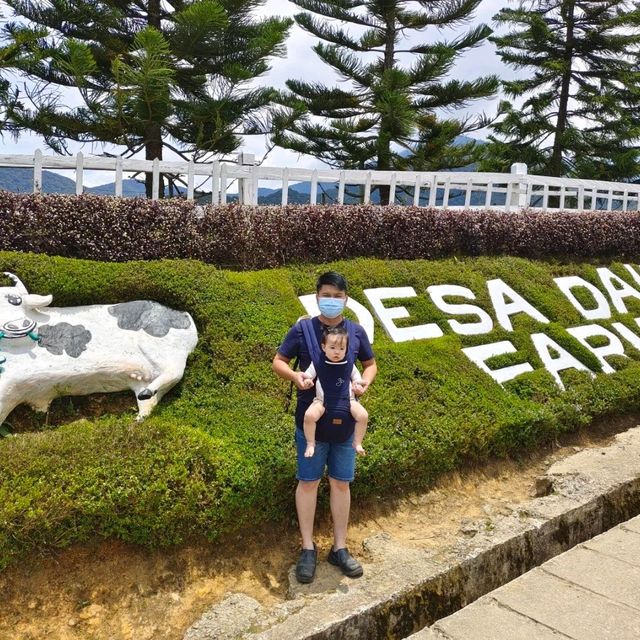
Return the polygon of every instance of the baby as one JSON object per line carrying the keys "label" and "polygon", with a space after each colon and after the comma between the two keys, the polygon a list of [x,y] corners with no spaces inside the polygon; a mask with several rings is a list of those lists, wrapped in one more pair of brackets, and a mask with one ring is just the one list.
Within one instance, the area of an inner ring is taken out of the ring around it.
{"label": "baby", "polygon": [[[355,430],[353,442],[353,446],[358,454],[366,455],[362,442],[366,432],[368,420],[368,413],[356,399],[353,391],[354,387],[360,391],[360,383],[362,379],[358,370],[354,364],[351,369],[348,395],[350,412],[355,421]],[[345,327],[331,327],[323,333],[320,346],[325,356],[327,364],[345,365],[348,345],[348,335]],[[304,455],[306,457],[313,457],[315,449],[315,442],[316,424],[325,412],[325,394],[319,379],[315,383],[316,391],[316,397],[305,413],[303,427],[307,445]],[[305,372],[305,388],[312,388],[317,375],[313,362]]]}

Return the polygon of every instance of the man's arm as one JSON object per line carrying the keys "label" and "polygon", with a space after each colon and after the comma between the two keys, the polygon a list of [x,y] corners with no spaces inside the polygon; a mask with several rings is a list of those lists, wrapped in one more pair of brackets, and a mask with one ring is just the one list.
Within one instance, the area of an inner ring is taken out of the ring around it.
{"label": "man's arm", "polygon": [[278,353],[276,353],[272,363],[272,369],[278,376],[286,380],[292,381],[298,389],[305,390],[307,387],[305,383],[306,378],[304,372],[300,371],[293,371],[289,365],[290,359]]}
{"label": "man's arm", "polygon": [[377,373],[377,365],[374,357],[370,360],[362,361],[363,370],[362,373],[362,379],[359,384],[354,386],[354,391],[355,395],[360,396],[364,393],[375,378]]}

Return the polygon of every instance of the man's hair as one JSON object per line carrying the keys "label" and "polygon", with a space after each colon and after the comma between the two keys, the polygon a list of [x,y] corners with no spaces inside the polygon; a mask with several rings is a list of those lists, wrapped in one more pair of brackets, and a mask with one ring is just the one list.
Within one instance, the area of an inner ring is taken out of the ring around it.
{"label": "man's hair", "polygon": [[347,283],[345,278],[340,274],[334,271],[330,271],[324,273],[320,275],[316,283],[316,292],[319,292],[320,288],[324,285],[330,285],[335,286],[338,290],[343,291],[346,293],[347,289]]}
{"label": "man's hair", "polygon": [[324,345],[326,344],[328,336],[332,335],[333,336],[344,337],[348,340],[348,333],[346,328],[342,324],[337,326],[330,326],[325,329],[322,333],[321,338],[321,344]]}

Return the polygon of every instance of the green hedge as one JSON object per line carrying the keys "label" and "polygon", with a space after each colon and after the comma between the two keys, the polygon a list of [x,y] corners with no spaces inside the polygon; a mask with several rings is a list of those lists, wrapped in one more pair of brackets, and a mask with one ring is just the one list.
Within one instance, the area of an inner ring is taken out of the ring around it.
{"label": "green hedge", "polygon": [[175,198],[152,200],[108,196],[20,194],[0,191],[0,250],[29,252],[113,262],[165,259],[193,259],[227,268],[249,270],[368,257],[384,259],[436,259],[454,256],[509,255],[532,259],[634,259],[640,239],[640,211],[508,211],[485,209],[448,209],[406,206],[382,206],[373,204],[260,206],[228,205],[203,205]]}
{"label": "green hedge", "polygon": [[[631,360],[609,359],[618,372],[593,378],[573,370],[561,375],[568,389],[562,393],[543,369],[528,334],[543,330],[578,358],[596,368],[596,360],[563,329],[586,323],[552,284],[552,276],[579,275],[596,284],[596,265],[537,262],[514,258],[475,258],[432,261],[386,261],[366,259],[239,274],[191,261],[104,263],[13,253],[0,253],[0,268],[18,274],[32,293],[53,294],[56,306],[152,299],[193,314],[201,340],[189,360],[183,382],[163,400],[152,416],[142,424],[136,423],[134,394],[116,394],[100,398],[107,412],[95,417],[95,406],[83,399],[59,399],[46,422],[42,414],[27,416],[24,410],[9,417],[17,436],[0,439],[0,568],[34,547],[63,547],[98,534],[146,545],[168,545],[203,535],[211,539],[245,525],[290,518],[293,512],[294,460],[292,417],[282,411],[287,384],[271,374],[271,358],[288,328],[303,311],[296,296],[312,292],[318,273],[333,267],[348,276],[351,296],[366,305],[362,288],[412,286],[420,295],[397,302],[407,307],[413,317],[397,324],[438,323],[446,335],[439,339],[392,344],[377,321],[374,346],[381,373],[364,400],[372,421],[365,444],[369,455],[358,461],[358,479],[354,486],[355,498],[424,488],[439,475],[466,460],[515,453],[604,415],[634,411],[640,404],[640,354],[630,349]],[[522,314],[513,317],[514,333],[496,329],[489,336],[462,337],[452,333],[446,319],[423,292],[431,284],[460,284],[474,290],[477,304],[494,316],[484,283],[490,278],[502,278],[554,322],[543,326]],[[537,369],[500,387],[463,355],[461,347],[510,339],[519,352],[492,365],[497,367],[527,360]],[[613,318],[629,325],[640,312],[640,300],[628,299],[629,313]],[[610,267],[629,282],[628,274],[619,264]]]}

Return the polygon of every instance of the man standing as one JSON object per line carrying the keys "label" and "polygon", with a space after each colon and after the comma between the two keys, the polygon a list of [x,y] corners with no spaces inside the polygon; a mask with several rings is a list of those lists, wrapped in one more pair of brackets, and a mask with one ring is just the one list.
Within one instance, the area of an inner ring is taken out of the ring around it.
{"label": "man standing", "polygon": [[[326,466],[328,471],[330,490],[330,505],[333,522],[334,543],[327,559],[330,563],[340,568],[344,574],[350,577],[360,577],[363,572],[362,566],[349,553],[346,543],[350,506],[350,483],[354,480],[355,462],[355,450],[352,445],[353,435],[352,426],[347,432],[336,430],[338,442],[330,432],[318,430],[314,456],[305,458],[306,441],[303,430],[303,421],[305,412],[315,397],[314,387],[306,390],[303,373],[311,363],[311,356],[299,321],[288,332],[273,360],[273,370],[280,377],[293,382],[297,386],[296,427],[297,471],[296,507],[302,542],[302,550],[296,566],[296,576],[299,582],[308,583],[313,581],[317,562],[317,549],[313,540],[313,529],[319,484]],[[351,322],[342,316],[347,300],[347,283],[343,276],[335,272],[328,272],[321,275],[316,284],[316,294],[320,315],[310,321],[319,344],[325,328],[341,325],[347,326]],[[360,325],[353,323],[354,344],[350,345],[363,367],[361,384],[357,395],[362,395],[373,381],[377,372],[377,367],[368,337]],[[300,371],[291,370],[289,363],[295,357],[299,357]]]}

